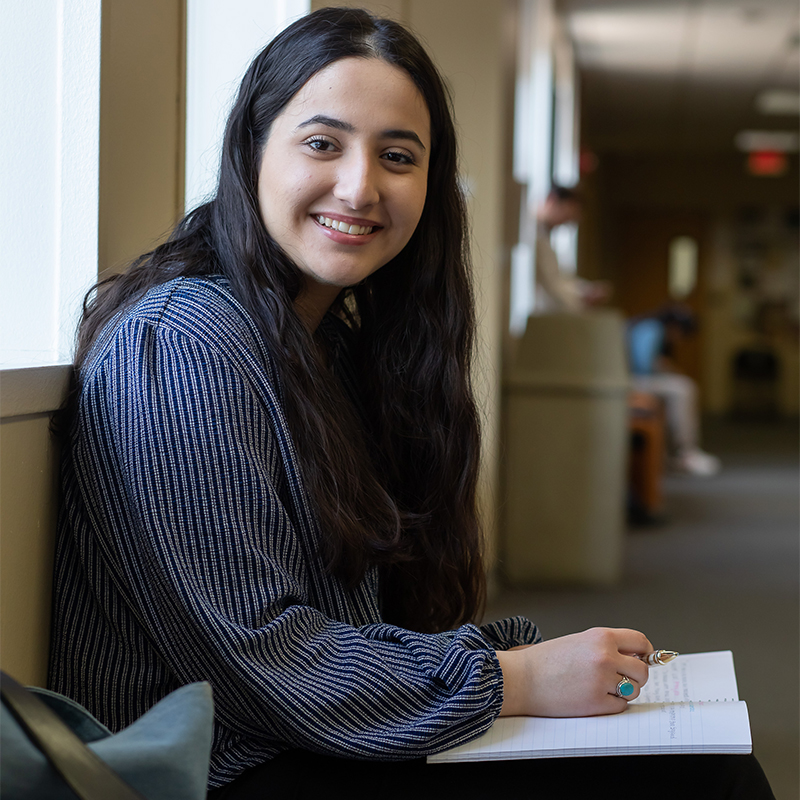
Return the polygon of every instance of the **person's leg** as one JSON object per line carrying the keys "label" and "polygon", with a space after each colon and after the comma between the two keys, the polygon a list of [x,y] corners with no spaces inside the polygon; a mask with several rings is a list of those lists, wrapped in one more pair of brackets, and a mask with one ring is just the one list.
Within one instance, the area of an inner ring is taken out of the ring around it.
{"label": "person's leg", "polygon": [[699,446],[699,410],[696,386],[692,379],[683,375],[672,373],[665,373],[633,377],[633,385],[637,390],[656,395],[664,402],[666,425],[675,454],[673,464],[678,470],[697,475],[712,475],[719,471],[720,466],[719,459],[701,450]]}
{"label": "person's leg", "polygon": [[633,383],[636,389],[653,394],[661,398],[664,404],[667,426],[674,448],[679,451],[697,447],[699,429],[696,393],[693,381],[686,376],[668,373],[633,377]]}
{"label": "person's leg", "polygon": [[757,760],[751,756],[627,756],[571,758],[428,765],[424,760],[397,762],[351,761],[291,750],[279,756],[272,762],[250,770],[229,786],[209,794],[209,800],[266,800],[271,797],[286,800],[316,800],[320,797],[377,798],[381,800],[440,800],[451,797],[464,800],[501,796],[506,800],[529,798],[537,800],[569,800],[573,798],[627,796],[673,796],[682,800],[774,800],[774,796]]}

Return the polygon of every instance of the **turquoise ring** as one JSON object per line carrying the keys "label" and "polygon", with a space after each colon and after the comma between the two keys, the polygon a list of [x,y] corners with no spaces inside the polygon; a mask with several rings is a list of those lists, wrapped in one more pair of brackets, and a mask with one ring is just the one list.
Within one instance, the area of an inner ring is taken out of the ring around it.
{"label": "turquoise ring", "polygon": [[633,695],[635,687],[632,681],[627,677],[623,677],[617,685],[615,694],[620,697],[627,700]]}

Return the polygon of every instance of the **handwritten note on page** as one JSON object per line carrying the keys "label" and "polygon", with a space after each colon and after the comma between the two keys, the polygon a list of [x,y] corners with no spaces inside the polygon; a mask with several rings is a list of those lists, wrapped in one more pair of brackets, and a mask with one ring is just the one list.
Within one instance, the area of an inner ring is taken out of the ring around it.
{"label": "handwritten note on page", "polygon": [[706,653],[683,655],[663,667],[652,667],[649,671],[649,678],[637,699],[632,704],[696,701],[739,701],[732,653],[728,651]]}

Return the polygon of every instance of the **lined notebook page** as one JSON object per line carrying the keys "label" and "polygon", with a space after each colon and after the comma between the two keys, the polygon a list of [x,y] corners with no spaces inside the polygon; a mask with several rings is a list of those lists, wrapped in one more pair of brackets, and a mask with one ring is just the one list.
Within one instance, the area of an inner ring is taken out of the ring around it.
{"label": "lined notebook page", "polygon": [[630,704],[694,701],[739,701],[733,658],[731,650],[705,653],[683,655],[666,665],[650,668],[648,681],[637,699]]}
{"label": "lined notebook page", "polygon": [[631,703],[623,714],[598,717],[560,719],[520,717],[498,719],[486,734],[466,744],[427,758],[430,763],[461,761],[586,756],[595,755],[681,753],[750,753],[752,748],[746,703],[738,701],[732,655],[728,652],[682,656],[664,667],[651,668],[647,696]]}

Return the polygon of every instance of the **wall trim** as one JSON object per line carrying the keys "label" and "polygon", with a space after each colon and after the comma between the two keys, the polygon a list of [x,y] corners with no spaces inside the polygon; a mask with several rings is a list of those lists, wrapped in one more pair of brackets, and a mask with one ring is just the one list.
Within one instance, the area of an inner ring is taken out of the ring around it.
{"label": "wall trim", "polygon": [[61,406],[67,394],[72,366],[71,364],[64,364],[0,370],[0,419],[55,411]]}

